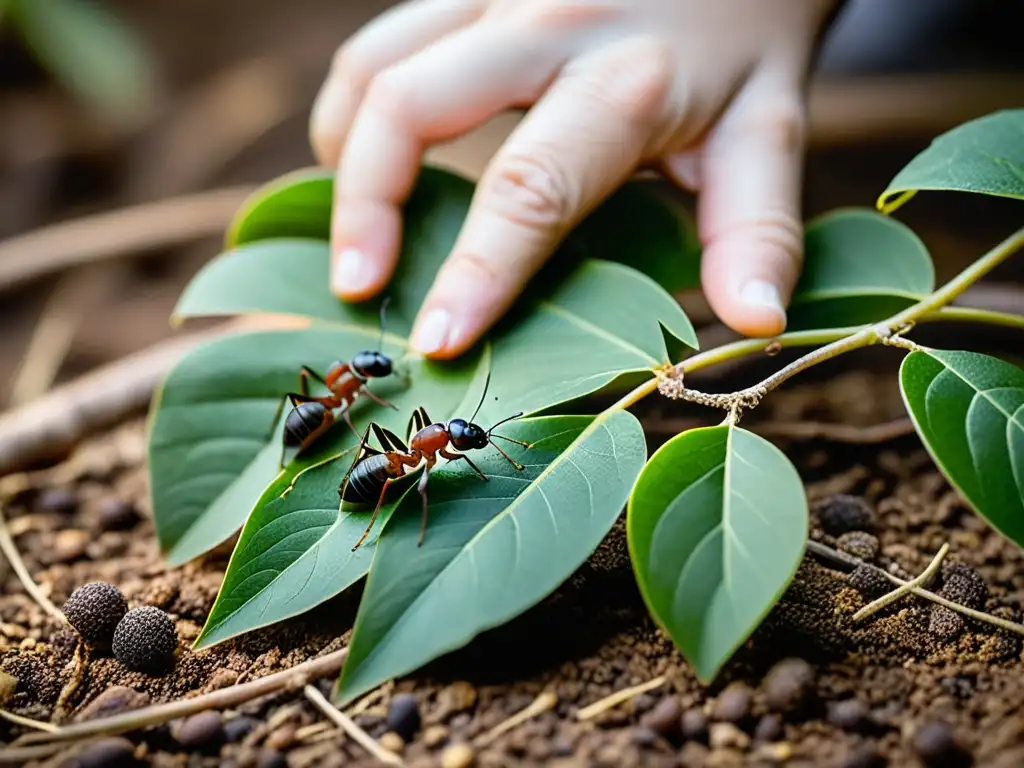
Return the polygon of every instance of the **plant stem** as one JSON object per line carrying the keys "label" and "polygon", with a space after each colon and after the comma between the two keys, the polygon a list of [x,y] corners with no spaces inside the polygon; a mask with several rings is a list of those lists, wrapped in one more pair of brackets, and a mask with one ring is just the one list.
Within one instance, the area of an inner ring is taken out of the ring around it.
{"label": "plant stem", "polygon": [[954,306],[941,308],[925,315],[919,319],[918,323],[933,322],[951,322],[978,323],[994,326],[1024,329],[1024,315],[967,307]]}
{"label": "plant stem", "polygon": [[899,586],[894,590],[884,595],[856,612],[853,617],[854,622],[860,621],[872,615],[883,608],[900,599],[915,589],[927,586],[938,570],[949,549],[948,543],[944,543],[940,549],[926,569],[916,578]]}

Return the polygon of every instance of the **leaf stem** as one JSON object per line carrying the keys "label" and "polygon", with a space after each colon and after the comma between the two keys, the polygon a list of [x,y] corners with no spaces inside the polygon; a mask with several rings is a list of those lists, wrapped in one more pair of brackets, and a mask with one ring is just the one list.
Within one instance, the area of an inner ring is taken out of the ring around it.
{"label": "leaf stem", "polygon": [[927,586],[938,570],[949,549],[948,543],[944,543],[940,549],[926,569],[916,578],[900,585],[894,590],[886,594],[862,608],[854,614],[853,619],[856,623],[872,615],[885,607],[902,598],[915,589]]}
{"label": "leaf stem", "polygon": [[1024,315],[989,310],[970,307],[953,306],[938,309],[921,317],[918,322],[952,322],[977,323],[1001,327],[1024,329]]}

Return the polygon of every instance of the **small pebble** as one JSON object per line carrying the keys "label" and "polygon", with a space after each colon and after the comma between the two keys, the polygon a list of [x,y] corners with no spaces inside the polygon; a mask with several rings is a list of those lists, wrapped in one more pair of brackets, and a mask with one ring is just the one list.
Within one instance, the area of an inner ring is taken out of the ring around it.
{"label": "small pebble", "polygon": [[256,728],[259,723],[258,719],[249,716],[241,715],[228,720],[223,723],[223,733],[225,741],[232,743],[242,740],[252,732]]}
{"label": "small pebble", "polygon": [[856,530],[867,530],[871,528],[873,515],[871,508],[863,498],[845,494],[837,494],[819,501],[814,508],[821,526],[825,533],[834,537]]}
{"label": "small pebble", "polygon": [[750,737],[731,722],[721,722],[711,724],[709,731],[709,743],[712,750],[733,748],[742,750],[747,748],[750,744]]}
{"label": "small pebble", "polygon": [[863,560],[870,562],[876,558],[880,549],[880,543],[877,537],[864,531],[850,531],[839,536],[836,543],[838,549]]}
{"label": "small pebble", "polygon": [[78,712],[74,719],[75,722],[79,722],[111,716],[146,706],[150,703],[150,695],[125,686],[115,685],[107,688]]}
{"label": "small pebble", "polygon": [[381,736],[379,740],[380,746],[387,751],[397,755],[399,755],[404,751],[405,743],[401,736],[393,731],[388,731]]}
{"label": "small pebble", "polygon": [[450,733],[448,728],[443,725],[432,725],[425,730],[422,739],[423,743],[429,748],[433,749],[440,746],[448,741]]}
{"label": "small pebble", "polygon": [[750,713],[753,694],[749,686],[741,682],[735,682],[729,684],[719,695],[714,704],[712,711],[712,718],[719,721],[737,723],[745,719]]}
{"label": "small pebble", "polygon": [[783,733],[783,724],[781,715],[777,714],[769,714],[762,717],[759,721],[754,732],[754,740],[757,742],[774,742],[779,740]]}
{"label": "small pebble", "polygon": [[59,488],[51,488],[43,491],[38,497],[35,504],[36,511],[44,513],[72,514],[77,509],[78,501],[75,495],[70,490]]}
{"label": "small pebble", "polygon": [[665,736],[671,736],[679,731],[682,708],[678,697],[674,695],[663,697],[654,708],[642,716],[640,720],[640,725],[658,734]]}
{"label": "small pebble", "polygon": [[286,758],[278,751],[271,749],[265,749],[261,751],[257,764],[259,768],[288,768],[288,764]]}
{"label": "small pebble", "polygon": [[421,724],[421,718],[417,701],[413,695],[408,693],[402,693],[395,696],[389,705],[386,720],[387,726],[406,742],[412,741]]}
{"label": "small pebble", "polygon": [[861,564],[848,577],[851,585],[859,592],[866,601],[873,600],[895,589],[895,585],[891,582],[881,573],[871,566]]}
{"label": "small pebble", "polygon": [[475,760],[475,753],[472,747],[464,743],[459,743],[451,745],[444,750],[441,761],[442,768],[468,768],[474,764]]}
{"label": "small pebble", "polygon": [[961,615],[941,605],[934,605],[931,610],[928,628],[930,633],[944,640],[952,640],[958,637],[965,630],[965,622]]}
{"label": "small pebble", "polygon": [[886,763],[885,759],[880,755],[872,744],[868,743],[858,746],[845,754],[837,768],[883,768]]}
{"label": "small pebble", "polygon": [[77,529],[66,529],[57,532],[48,548],[43,553],[43,559],[50,564],[67,564],[79,559],[84,555],[91,538],[87,532]]}
{"label": "small pebble", "polygon": [[475,706],[477,699],[477,691],[470,683],[463,681],[456,681],[440,691],[437,697],[437,706],[432,718],[437,721],[442,721],[454,715],[471,709]]}
{"label": "small pebble", "polygon": [[651,747],[658,743],[659,739],[658,733],[650,728],[642,725],[633,728],[630,732],[630,738],[633,744],[642,747]]}
{"label": "small pebble", "polygon": [[708,717],[702,709],[695,708],[685,711],[681,718],[681,728],[683,737],[688,740],[702,741],[706,741],[708,736]]}
{"label": "small pebble", "polygon": [[814,670],[807,661],[797,658],[784,659],[773,666],[763,681],[765,700],[769,708],[778,712],[790,712],[798,709],[805,704],[811,694],[814,681]]}
{"label": "small pebble", "polygon": [[121,737],[109,737],[97,740],[87,745],[76,758],[76,765],[80,768],[126,768],[137,764],[134,755],[134,745],[126,739]]}
{"label": "small pebble", "polygon": [[931,721],[923,724],[916,729],[912,740],[913,748],[924,764],[930,768],[953,768],[970,765],[970,756],[958,743],[952,729],[947,723],[940,721]]}
{"label": "small pebble", "polygon": [[867,720],[869,712],[867,705],[859,699],[854,698],[830,703],[828,711],[828,721],[835,726],[848,731],[853,731],[863,726]]}
{"label": "small pebble", "polygon": [[637,696],[632,699],[634,713],[641,714],[648,712],[658,703],[659,699],[648,692]]}
{"label": "small pebble", "polygon": [[105,531],[126,530],[134,526],[140,519],[140,515],[134,504],[117,498],[108,498],[103,501],[98,511],[98,523],[100,528]]}
{"label": "small pebble", "polygon": [[269,734],[266,739],[266,746],[275,751],[285,751],[295,743],[297,727],[293,724],[288,723],[276,729]]}
{"label": "small pebble", "polygon": [[224,739],[223,721],[219,712],[210,710],[198,713],[185,719],[177,730],[176,739],[185,748],[191,750],[211,749],[220,746]]}

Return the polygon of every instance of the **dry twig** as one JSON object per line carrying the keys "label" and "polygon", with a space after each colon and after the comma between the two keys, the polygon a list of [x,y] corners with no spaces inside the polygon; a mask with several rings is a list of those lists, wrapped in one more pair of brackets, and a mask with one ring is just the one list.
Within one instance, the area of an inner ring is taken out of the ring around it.
{"label": "dry twig", "polygon": [[0,717],[14,724],[33,729],[49,733],[54,733],[60,728],[51,723],[40,721],[18,715],[6,710],[0,709]]}
{"label": "dry twig", "polygon": [[930,582],[938,570],[949,549],[948,543],[944,543],[927,568],[916,578],[899,586],[894,590],[865,606],[855,613],[853,617],[853,621],[859,621],[872,615],[883,608],[900,599],[916,588],[922,588]]}
{"label": "dry twig", "polygon": [[39,606],[48,614],[62,623],[66,622],[64,615],[47,597],[33,579],[29,573],[9,532],[3,511],[2,504],[0,504],[0,549],[9,562],[26,591]]}
{"label": "dry twig", "polygon": [[474,740],[475,747],[483,747],[490,745],[502,735],[528,720],[554,708],[558,701],[557,695],[552,691],[544,691],[530,704],[526,707],[495,726],[490,730]]}
{"label": "dry twig", "polygon": [[577,719],[581,721],[591,719],[608,710],[613,708],[626,701],[637,696],[660,687],[665,684],[666,680],[665,676],[659,676],[651,680],[613,693],[591,704],[577,712]]}
{"label": "dry twig", "polygon": [[404,765],[402,759],[397,755],[385,749],[350,718],[328,702],[318,689],[308,684],[304,689],[304,696],[326,716],[369,752],[378,761],[393,765]]}

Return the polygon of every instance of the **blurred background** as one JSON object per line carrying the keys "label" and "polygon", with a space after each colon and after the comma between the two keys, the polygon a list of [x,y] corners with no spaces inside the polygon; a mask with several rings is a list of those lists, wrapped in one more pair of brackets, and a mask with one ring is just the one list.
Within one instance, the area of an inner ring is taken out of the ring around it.
{"label": "blurred background", "polygon": [[[307,113],[336,46],[390,3],[379,0],[147,0],[0,0],[0,410],[31,401],[58,384],[171,337],[167,318],[183,285],[218,249],[224,224],[252,186],[313,161],[307,141]],[[995,109],[1024,106],[1024,48],[1020,44],[1024,4],[1010,0],[850,0],[825,42],[811,97],[811,135],[805,210],[808,217],[839,205],[869,205],[896,171],[938,132]],[[1020,203],[958,195],[924,195],[899,214],[921,233],[937,258],[942,278],[962,266],[1021,223]],[[437,151],[436,160],[475,174],[516,118],[502,117],[466,139]],[[1000,272],[1002,280],[1021,282],[1024,271],[1019,263]]]}

